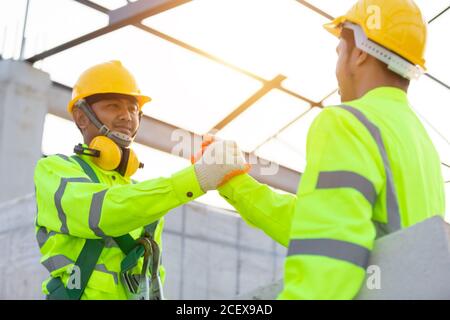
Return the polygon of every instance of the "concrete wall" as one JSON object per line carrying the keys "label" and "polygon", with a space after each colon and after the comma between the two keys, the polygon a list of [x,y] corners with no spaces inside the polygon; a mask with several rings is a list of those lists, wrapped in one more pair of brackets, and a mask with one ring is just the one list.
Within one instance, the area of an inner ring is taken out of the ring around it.
{"label": "concrete wall", "polygon": [[[230,299],[239,294],[254,289],[281,277],[282,264],[285,249],[276,245],[261,232],[246,226],[238,216],[197,203],[191,203],[175,209],[168,213],[163,238],[163,264],[166,268],[167,274],[165,286],[166,299]],[[34,232],[35,203],[33,194],[0,204],[0,299],[42,299],[41,283],[48,275],[47,270],[39,263],[40,255]]]}
{"label": "concrete wall", "polygon": [[0,299],[37,299],[42,297],[40,290],[42,280],[46,278],[47,274],[47,270],[39,264],[39,250],[34,233],[34,218],[36,206],[34,198],[31,194],[5,203],[0,204]]}
{"label": "concrete wall", "polygon": [[163,246],[165,251],[163,262],[167,269],[168,275],[166,289],[166,296],[173,299],[230,299],[239,294],[251,290],[281,277],[282,267],[286,249],[276,244],[260,231],[247,226],[240,217],[196,203],[192,203],[176,209],[166,216],[166,226],[163,238]]}
{"label": "concrete wall", "polygon": [[35,69],[28,64],[4,59],[0,64],[0,203],[33,192],[33,176],[34,164],[41,156],[41,142],[45,116],[47,112],[47,104],[48,98],[47,93],[50,88],[51,84],[48,74]]}

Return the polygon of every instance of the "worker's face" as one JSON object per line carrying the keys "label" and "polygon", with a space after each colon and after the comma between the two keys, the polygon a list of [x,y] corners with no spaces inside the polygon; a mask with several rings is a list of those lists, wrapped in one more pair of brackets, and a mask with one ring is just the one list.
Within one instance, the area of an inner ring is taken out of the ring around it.
{"label": "worker's face", "polygon": [[119,132],[128,135],[130,138],[134,135],[139,125],[139,107],[137,103],[124,98],[115,98],[113,99],[105,99],[92,104],[92,109],[102,123],[106,125],[110,130]]}
{"label": "worker's face", "polygon": [[339,88],[339,93],[341,97],[341,102],[353,100],[354,96],[354,83],[353,70],[352,66],[353,52],[354,45],[349,43],[350,40],[343,36],[340,38],[339,43],[336,49],[336,52],[338,56],[336,67],[336,77],[338,82]]}
{"label": "worker's face", "polygon": [[[138,103],[125,98],[112,98],[110,99],[103,99],[90,105],[92,109],[100,121],[112,131],[116,131],[127,135],[132,138],[139,126],[139,108]],[[99,135],[99,131],[87,118],[81,110],[77,110],[78,113],[76,117],[74,112],[75,119],[79,118],[78,125],[82,130],[85,142],[88,143],[95,137]]]}

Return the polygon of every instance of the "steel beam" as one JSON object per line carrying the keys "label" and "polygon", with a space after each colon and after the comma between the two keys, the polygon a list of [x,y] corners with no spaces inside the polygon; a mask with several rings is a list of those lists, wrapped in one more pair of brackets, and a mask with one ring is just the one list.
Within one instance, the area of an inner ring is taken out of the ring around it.
{"label": "steel beam", "polygon": [[[189,137],[189,140],[193,142],[190,152],[181,154],[185,158],[189,159],[191,154],[195,154],[199,150],[202,139],[200,135],[184,130],[182,130],[174,126],[149,116],[144,115],[142,119],[139,132],[136,137],[136,142],[144,145],[164,152],[173,154],[172,152],[179,142],[171,136],[175,131],[180,132],[182,131],[185,137]],[[269,162],[252,154],[245,153],[245,157],[252,163],[252,168],[250,174],[257,180],[278,189],[295,194],[299,183],[300,173],[289,168]],[[66,110],[66,106],[71,97],[71,88],[54,82],[53,83],[49,93],[49,113],[53,114],[59,117],[72,121],[71,117]],[[264,174],[269,168],[273,168],[275,164],[278,168],[276,174],[268,175]]]}
{"label": "steel beam", "polygon": [[213,127],[210,131],[216,131],[221,130],[227,125],[264,96],[272,90],[281,86],[281,82],[287,78],[283,75],[279,75],[275,77],[275,78],[268,82],[265,82],[263,86],[258,91],[245,101],[237,108],[222,120]]}
{"label": "steel beam", "polygon": [[146,18],[171,9],[183,4],[192,1],[190,0],[140,0],[126,5],[115,10],[109,11],[109,24],[112,25],[123,25],[121,26],[129,25],[140,22]]}
{"label": "steel beam", "polygon": [[[67,42],[52,48],[26,59],[27,62],[32,63],[44,59],[61,52],[116,30],[128,25],[140,22],[141,20],[153,15],[157,14],[183,4],[192,0],[142,0],[128,4],[123,7],[107,12],[109,16],[109,24],[106,26]],[[100,6],[94,6],[94,4],[89,1],[78,1],[80,3],[95,9],[101,12],[106,13],[104,9]]]}

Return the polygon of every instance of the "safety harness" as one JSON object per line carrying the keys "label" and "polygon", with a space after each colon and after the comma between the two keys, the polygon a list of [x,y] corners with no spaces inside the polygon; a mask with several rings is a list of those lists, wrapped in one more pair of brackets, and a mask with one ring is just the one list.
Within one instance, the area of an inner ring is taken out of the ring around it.
{"label": "safety harness", "polygon": [[[121,268],[120,277],[128,292],[130,299],[141,300],[158,300],[163,299],[162,287],[159,276],[160,252],[159,246],[154,239],[155,231],[159,221],[157,221],[146,226],[142,237],[136,240],[129,234],[113,238],[119,247],[126,256],[121,263]],[[85,243],[75,263],[78,268],[80,277],[79,286],[75,288],[66,288],[63,283],[60,277],[51,279],[46,286],[49,293],[46,298],[49,300],[79,300],[83,293],[105,245],[105,239],[86,239]],[[71,157],[77,162],[94,183],[100,182],[93,169],[81,158],[75,155]],[[141,274],[137,275],[131,274],[131,270],[137,266],[138,260],[144,256],[144,261]],[[151,275],[150,282],[147,276],[148,271]]]}

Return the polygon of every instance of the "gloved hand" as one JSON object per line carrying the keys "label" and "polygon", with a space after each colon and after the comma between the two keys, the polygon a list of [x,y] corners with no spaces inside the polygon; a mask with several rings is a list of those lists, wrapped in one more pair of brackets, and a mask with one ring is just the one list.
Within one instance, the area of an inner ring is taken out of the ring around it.
{"label": "gloved hand", "polygon": [[191,156],[191,163],[193,164],[199,160],[202,156],[205,150],[208,146],[214,142],[214,136],[207,134],[202,136],[202,140],[201,149],[196,155]]}
{"label": "gloved hand", "polygon": [[209,144],[198,161],[194,163],[194,167],[200,186],[204,192],[215,189],[229,180],[234,176],[248,172],[252,166],[246,163],[242,153],[234,141],[216,141]]}

